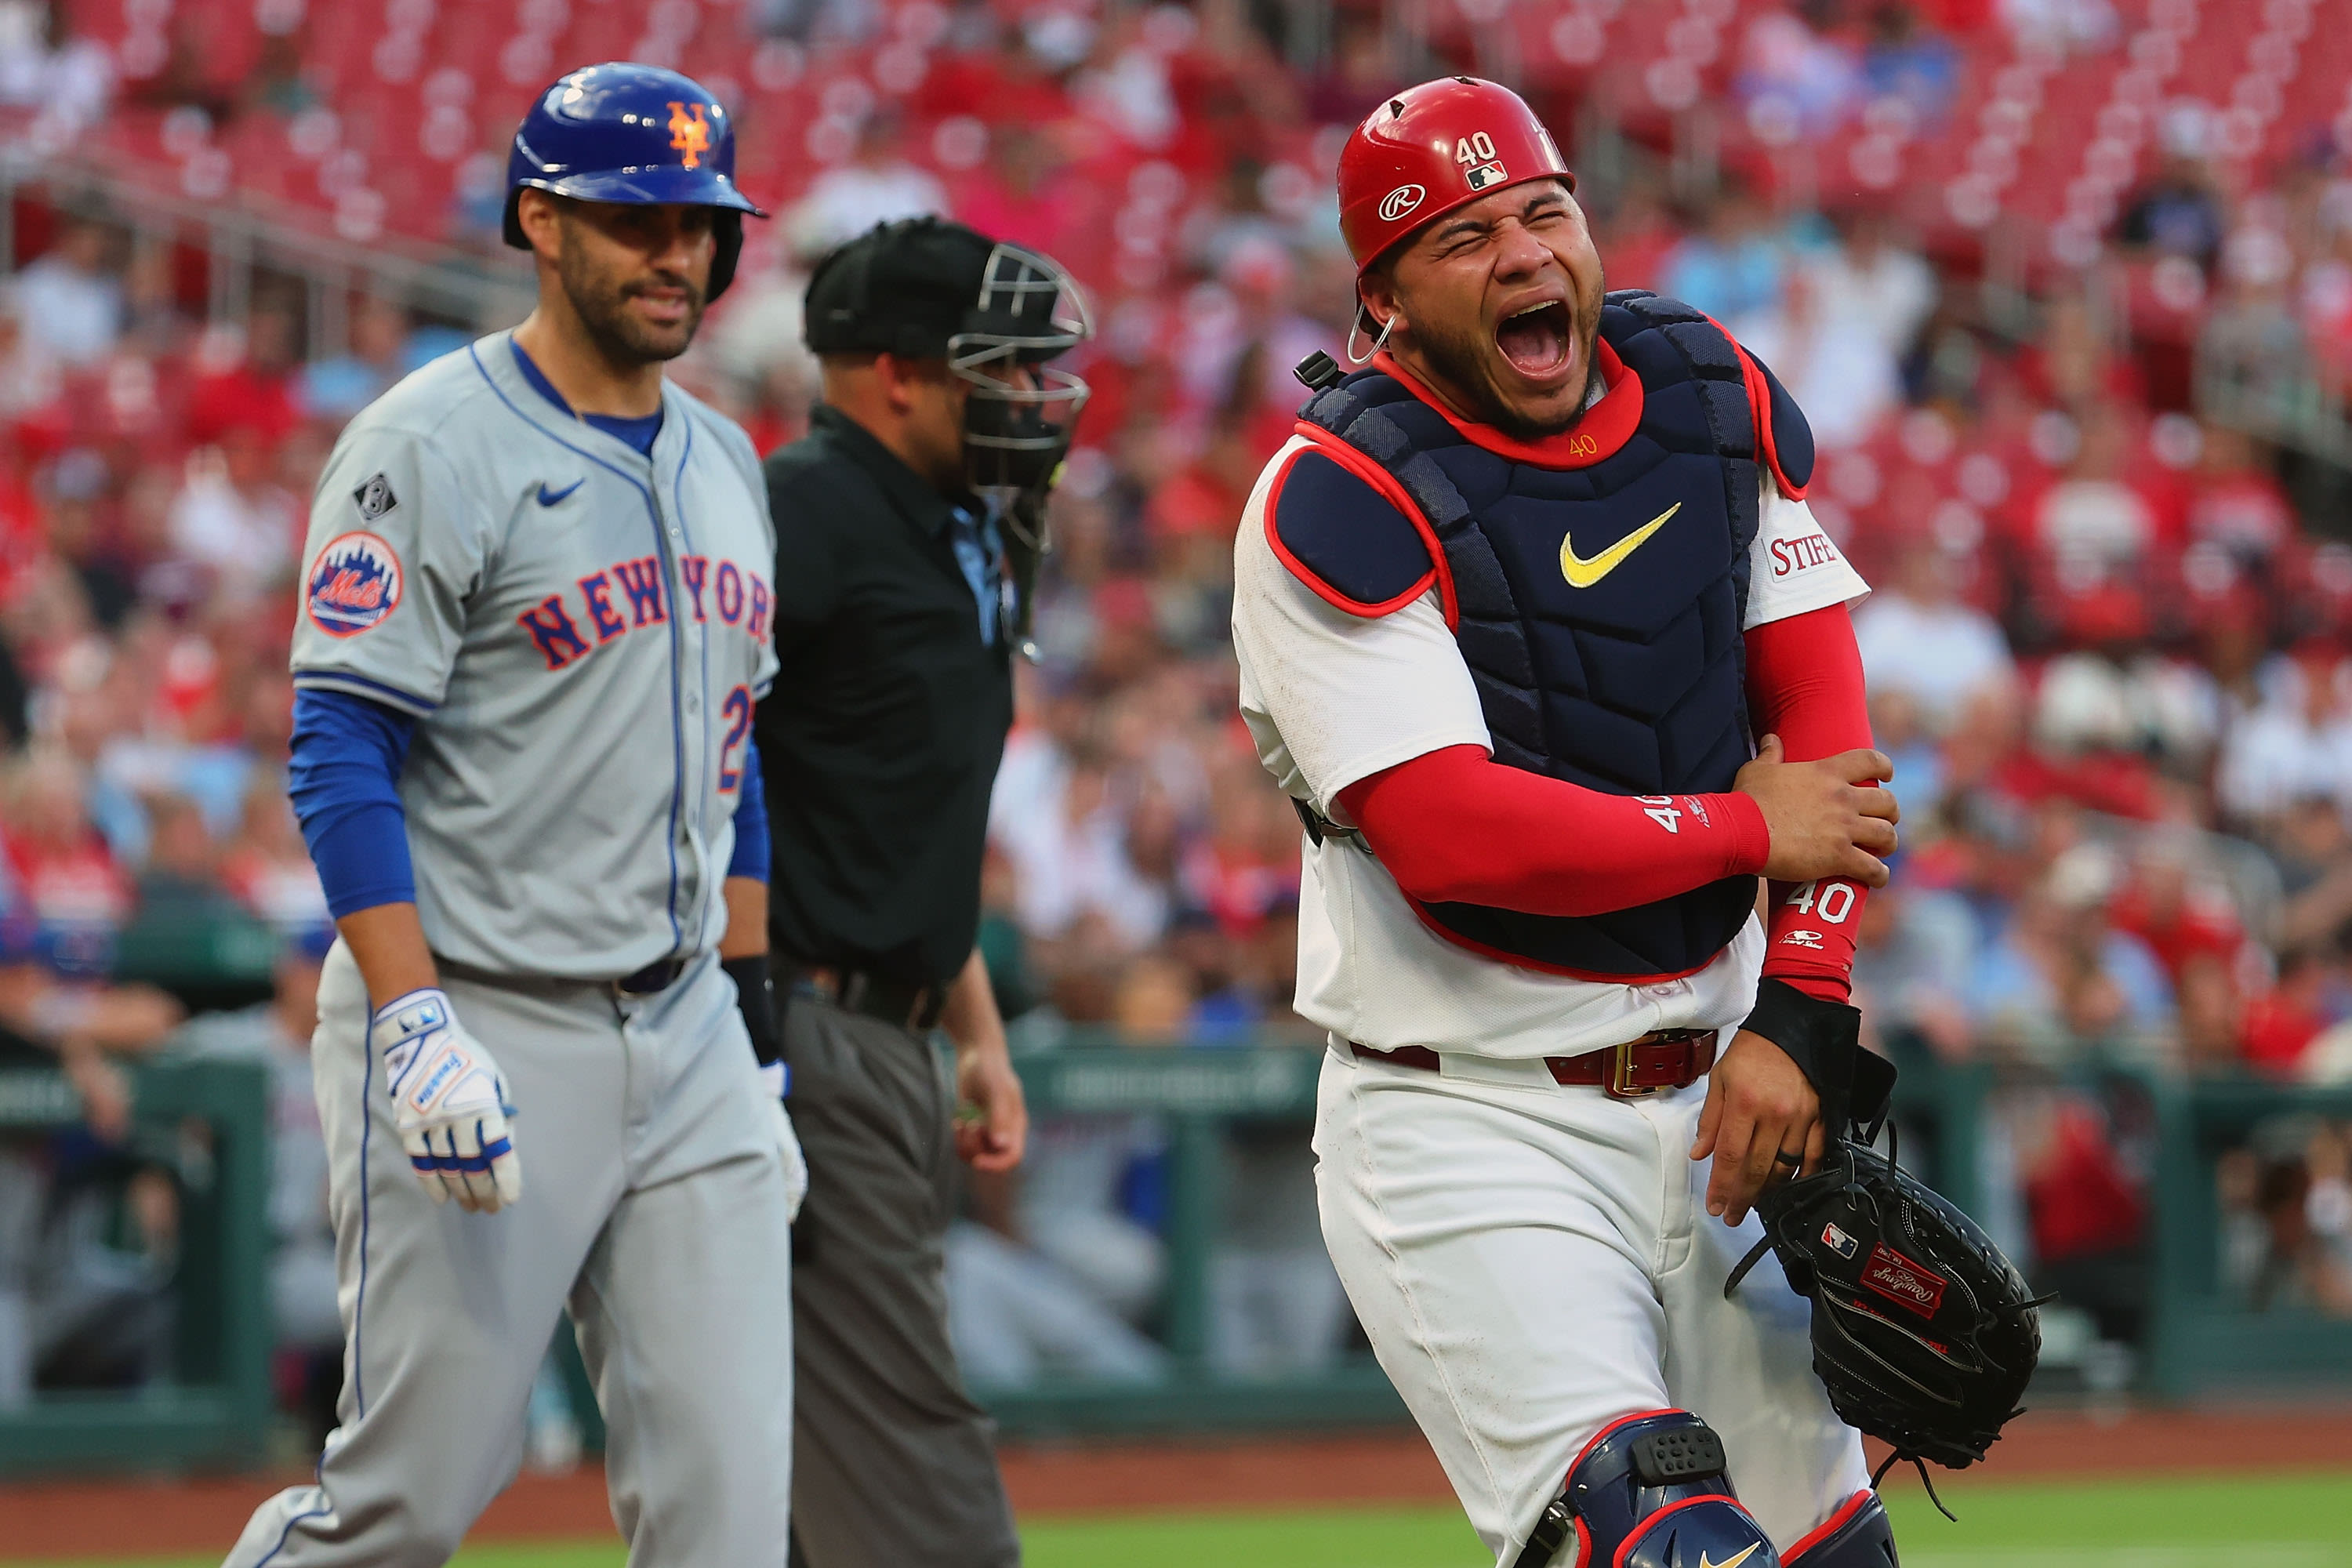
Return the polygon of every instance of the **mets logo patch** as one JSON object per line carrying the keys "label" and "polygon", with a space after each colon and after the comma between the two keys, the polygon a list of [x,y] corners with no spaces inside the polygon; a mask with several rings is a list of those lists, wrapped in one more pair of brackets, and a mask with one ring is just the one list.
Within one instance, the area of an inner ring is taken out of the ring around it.
{"label": "mets logo patch", "polygon": [[308,614],[313,624],[331,637],[345,637],[370,629],[384,619],[398,605],[403,590],[403,569],[390,543],[368,531],[352,531],[334,539],[319,553],[309,574],[306,595]]}

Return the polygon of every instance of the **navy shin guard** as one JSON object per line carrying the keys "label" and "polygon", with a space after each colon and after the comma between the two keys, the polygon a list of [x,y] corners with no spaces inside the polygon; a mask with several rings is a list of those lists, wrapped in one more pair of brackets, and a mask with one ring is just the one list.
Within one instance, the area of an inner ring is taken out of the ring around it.
{"label": "navy shin guard", "polygon": [[[1549,1505],[1513,1568],[1547,1568],[1573,1536],[1575,1552],[1562,1561],[1563,1568],[1778,1568],[1781,1561],[1759,1527],[1737,1500],[1727,1476],[1721,1439],[1696,1416],[1685,1411],[1664,1411],[1626,1418],[1603,1428],[1571,1465],[1560,1496]],[[1821,1568],[1850,1568],[1847,1559],[1808,1558]]]}

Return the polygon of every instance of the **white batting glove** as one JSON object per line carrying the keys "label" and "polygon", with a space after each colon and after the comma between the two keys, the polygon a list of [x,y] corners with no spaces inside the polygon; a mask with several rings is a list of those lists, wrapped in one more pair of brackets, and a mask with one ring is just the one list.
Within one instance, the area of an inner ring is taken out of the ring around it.
{"label": "white batting glove", "polygon": [[805,1161],[783,1099],[788,1080],[785,1065],[780,1061],[761,1065],[760,1071],[762,1082],[769,1091],[775,1119],[775,1130],[786,1183],[788,1224],[796,1220],[808,1189],[809,1178]]}
{"label": "white batting glove", "polygon": [[381,1046],[398,1131],[414,1171],[436,1203],[453,1198],[467,1211],[492,1214],[520,1199],[522,1177],[508,1124],[511,1111],[499,1069],[486,1049],[457,1023],[445,991],[425,987],[407,994],[376,1011],[371,1023],[371,1041]]}

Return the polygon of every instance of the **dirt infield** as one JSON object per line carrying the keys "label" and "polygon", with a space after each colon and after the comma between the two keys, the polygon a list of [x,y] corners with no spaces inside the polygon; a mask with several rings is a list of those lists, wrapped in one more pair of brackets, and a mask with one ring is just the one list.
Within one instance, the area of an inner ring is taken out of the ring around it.
{"label": "dirt infield", "polygon": [[[1006,1449],[1003,1464],[1017,1509],[1029,1515],[1443,1500],[1450,1494],[1429,1448],[1414,1432],[1394,1430],[1336,1436]],[[2352,1408],[2139,1412],[2104,1418],[2071,1413],[2032,1414],[2016,1424],[1980,1474],[1991,1479],[2097,1475],[2352,1468]],[[0,1487],[0,1562],[80,1555],[135,1555],[226,1547],[260,1498],[299,1476],[166,1479],[67,1480]],[[611,1530],[600,1471],[589,1467],[565,1478],[526,1476],[491,1507],[476,1531],[478,1540],[533,1540],[593,1537]]]}

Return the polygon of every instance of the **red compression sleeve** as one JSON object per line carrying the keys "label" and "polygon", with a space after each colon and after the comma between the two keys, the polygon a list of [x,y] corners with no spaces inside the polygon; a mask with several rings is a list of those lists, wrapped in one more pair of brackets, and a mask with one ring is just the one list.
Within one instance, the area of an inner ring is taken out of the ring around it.
{"label": "red compression sleeve", "polygon": [[1339,801],[1404,892],[1418,902],[1467,902],[1538,914],[1585,916],[1633,907],[1736,875],[1759,873],[1769,855],[1769,836],[1760,807],[1745,794],[1634,797],[1604,794],[1491,761],[1480,747],[1464,744],[1423,754],[1346,787]]}
{"label": "red compression sleeve", "polygon": [[[1779,734],[1790,763],[1811,761],[1873,744],[1863,668],[1849,614],[1841,605],[1759,626],[1746,634],[1747,681],[1753,726],[1757,735]],[[1772,883],[1764,975],[1781,980],[1820,1001],[1847,1002],[1859,920],[1869,889],[1849,879],[1826,879],[1813,884]]]}

